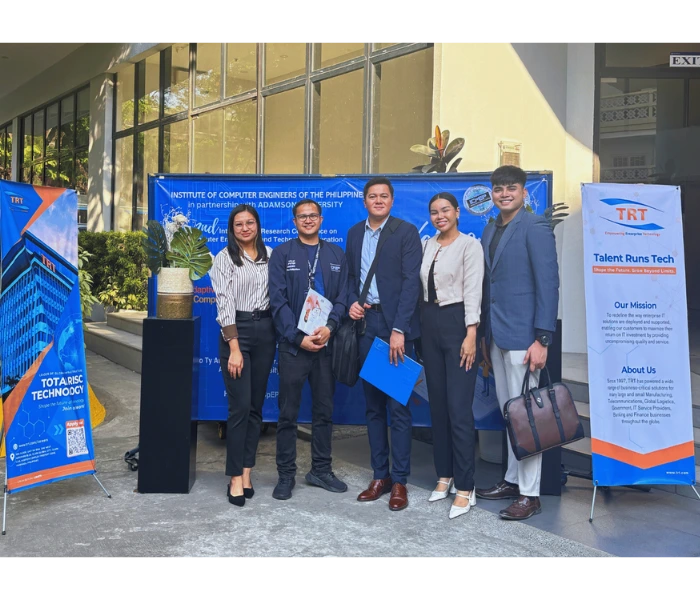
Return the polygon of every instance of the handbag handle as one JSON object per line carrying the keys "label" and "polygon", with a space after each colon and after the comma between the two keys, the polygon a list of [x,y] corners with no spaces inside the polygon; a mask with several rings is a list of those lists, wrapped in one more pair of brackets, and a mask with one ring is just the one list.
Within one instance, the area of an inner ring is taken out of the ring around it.
{"label": "handbag handle", "polygon": [[[530,390],[530,383],[529,379],[530,373],[530,362],[528,362],[527,368],[524,376],[523,383],[521,387],[521,395],[525,396],[529,396]],[[547,378],[547,386],[550,397],[555,394],[552,381],[546,363],[543,369],[546,374]]]}

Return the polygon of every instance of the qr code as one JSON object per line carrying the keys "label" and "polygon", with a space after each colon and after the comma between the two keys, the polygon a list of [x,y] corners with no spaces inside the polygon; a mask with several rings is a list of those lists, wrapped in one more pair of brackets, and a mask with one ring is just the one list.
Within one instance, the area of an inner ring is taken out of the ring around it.
{"label": "qr code", "polygon": [[66,439],[67,457],[72,457],[87,454],[89,453],[87,446],[86,438],[85,434],[84,421],[80,420],[66,423]]}

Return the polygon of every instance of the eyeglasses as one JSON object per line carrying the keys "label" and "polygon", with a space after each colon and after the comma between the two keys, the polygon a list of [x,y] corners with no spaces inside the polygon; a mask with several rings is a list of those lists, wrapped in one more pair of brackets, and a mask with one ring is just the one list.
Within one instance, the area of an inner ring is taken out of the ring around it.
{"label": "eyeglasses", "polygon": [[247,220],[249,221],[241,222],[235,222],[234,225],[234,229],[240,230],[241,229],[245,226],[251,229],[256,227],[256,221],[254,220]]}
{"label": "eyeglasses", "polygon": [[305,214],[297,215],[295,219],[301,222],[306,221],[316,222],[319,219],[320,215],[316,213],[313,213],[309,214]]}

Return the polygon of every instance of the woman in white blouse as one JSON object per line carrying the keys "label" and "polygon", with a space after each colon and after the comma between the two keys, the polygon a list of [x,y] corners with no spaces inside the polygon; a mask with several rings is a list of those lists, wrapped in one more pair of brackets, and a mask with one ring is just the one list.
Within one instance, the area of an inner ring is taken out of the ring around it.
{"label": "woman in white blouse", "polygon": [[227,491],[229,502],[237,506],[244,506],[245,500],[253,497],[254,491],[251,481],[251,471],[254,467],[262,420],[262,408],[266,393],[268,379],[276,351],[276,336],[270,309],[268,285],[268,259],[272,249],[265,246],[261,234],[260,220],[256,209],[247,205],[240,205],[232,210],[228,222],[228,246],[216,255],[211,273],[211,281],[216,295],[217,309],[217,321],[221,328],[220,347],[220,360],[229,406],[227,426],[227,446],[226,475],[231,478]]}
{"label": "woman in white blouse", "polygon": [[434,460],[439,481],[428,501],[445,499],[449,493],[456,493],[449,515],[451,519],[467,513],[476,500],[474,492],[475,434],[472,405],[477,373],[476,356],[476,337],[480,316],[484,261],[482,247],[478,240],[458,231],[459,204],[451,193],[438,193],[430,200],[429,209],[431,221],[438,233],[425,242],[421,273],[423,296],[421,313],[422,347],[432,424]]}

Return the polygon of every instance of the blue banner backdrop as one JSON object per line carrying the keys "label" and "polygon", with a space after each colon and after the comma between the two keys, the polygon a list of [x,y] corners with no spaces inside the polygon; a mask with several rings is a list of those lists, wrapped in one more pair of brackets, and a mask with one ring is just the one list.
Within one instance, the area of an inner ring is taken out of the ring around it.
{"label": "blue banner backdrop", "polygon": [[[166,225],[178,215],[187,216],[189,225],[200,228],[207,237],[210,250],[215,255],[226,246],[228,216],[237,204],[252,204],[260,214],[265,243],[273,248],[297,235],[292,220],[292,206],[302,198],[312,198],[321,204],[324,218],[320,237],[344,248],[348,228],[367,217],[363,202],[363,185],[372,177],[365,175],[343,176],[244,176],[169,174],[149,176],[149,219],[155,219]],[[451,192],[461,204],[460,230],[479,239],[485,226],[498,213],[492,202],[488,173],[432,175],[401,174],[389,176],[396,190],[392,214],[414,224],[424,240],[436,233],[428,214],[428,200],[438,192]],[[225,421],[227,417],[227,402],[219,363],[215,298],[208,275],[194,283],[194,314],[202,317],[199,404],[197,419]],[[361,382],[352,388],[336,385],[334,424],[365,424],[365,404]],[[528,209],[541,215],[551,203],[552,177],[550,172],[528,173],[526,204]],[[264,421],[276,422],[278,414],[277,399],[279,384],[276,360],[271,371],[263,414]],[[418,385],[410,401],[415,426],[430,426],[430,414],[423,386]],[[299,416],[299,422],[311,422],[310,390],[307,383]],[[149,316],[155,316],[156,280],[149,279]]]}
{"label": "blue banner backdrop", "polygon": [[9,492],[15,492],[62,479],[93,473],[95,469],[89,406],[77,264],[77,194],[72,190],[0,181],[0,207],[2,239],[2,293],[0,299],[0,327],[2,366],[1,382],[6,443],[6,458]]}

